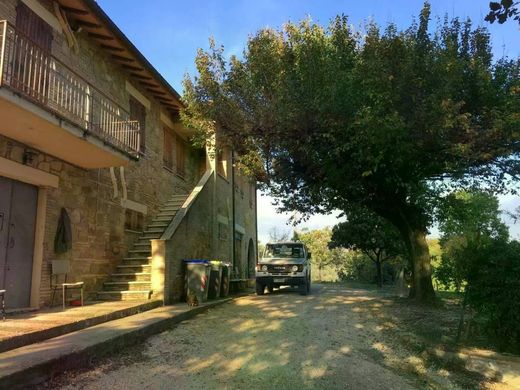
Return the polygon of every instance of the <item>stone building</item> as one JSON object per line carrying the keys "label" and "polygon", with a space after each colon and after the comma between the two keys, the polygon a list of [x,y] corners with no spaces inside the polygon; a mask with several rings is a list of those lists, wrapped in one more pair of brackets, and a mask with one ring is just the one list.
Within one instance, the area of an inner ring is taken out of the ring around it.
{"label": "stone building", "polygon": [[[69,260],[68,281],[84,281],[87,296],[92,299],[149,299],[153,297],[172,302],[181,299],[183,287],[182,259],[197,258],[220,259],[232,263],[234,279],[248,279],[256,262],[256,185],[233,168],[231,151],[216,144],[219,154],[193,147],[189,142],[191,131],[180,124],[178,114],[181,104],[180,97],[108,17],[94,0],[1,0],[0,5],[0,289],[6,289],[7,308],[41,307],[50,304],[55,278],[52,269],[52,260]],[[59,223],[61,228],[70,226],[70,239],[62,251],[54,246]],[[63,208],[69,217],[70,224],[59,222]]]}

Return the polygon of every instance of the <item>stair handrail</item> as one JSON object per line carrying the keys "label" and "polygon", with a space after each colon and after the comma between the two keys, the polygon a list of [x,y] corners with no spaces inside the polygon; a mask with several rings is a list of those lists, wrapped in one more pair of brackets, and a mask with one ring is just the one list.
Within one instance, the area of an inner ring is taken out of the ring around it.
{"label": "stair handrail", "polygon": [[176,213],[174,217],[169,224],[162,235],[160,240],[170,240],[173,236],[191,207],[194,203],[198,197],[200,193],[214,173],[212,169],[206,171],[188,197],[184,202],[180,209]]}

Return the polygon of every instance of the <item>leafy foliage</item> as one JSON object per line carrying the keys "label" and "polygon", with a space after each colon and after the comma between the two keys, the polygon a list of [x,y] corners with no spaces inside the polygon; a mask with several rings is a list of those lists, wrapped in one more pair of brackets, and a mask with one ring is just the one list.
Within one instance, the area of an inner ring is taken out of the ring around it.
{"label": "leafy foliage", "polygon": [[436,278],[447,288],[455,287],[458,292],[467,280],[469,270],[472,266],[473,259],[465,250],[470,246],[475,247],[484,246],[495,240],[507,241],[509,235],[507,226],[501,220],[498,200],[496,197],[483,192],[456,192],[445,197],[440,204],[438,214],[439,226],[442,236],[440,241],[443,251],[440,264],[435,271]]}
{"label": "leafy foliage", "polygon": [[265,182],[282,209],[309,213],[339,209],[346,211],[361,206],[390,221],[400,232],[412,260],[413,283],[411,295],[422,302],[434,298],[431,280],[430,259],[425,237],[432,215],[432,204],[447,185],[485,185],[501,191],[516,179],[520,169],[518,156],[520,112],[520,61],[503,59],[493,64],[488,32],[482,27],[473,28],[470,21],[446,20],[433,34],[429,33],[430,6],[426,3],[417,21],[404,31],[391,24],[383,30],[374,23],[368,25],[364,34],[353,31],[346,16],[337,16],[327,28],[305,21],[298,24],[288,23],[280,30],[266,28],[251,36],[241,59],[233,57],[227,62],[222,48],[212,43],[209,52],[199,50],[196,61],[198,76],[184,81],[186,109],[180,114],[187,125],[200,130],[200,140],[210,137],[216,128],[242,157],[240,161]]}
{"label": "leafy foliage", "polygon": [[483,332],[493,339],[500,349],[515,353],[520,353],[520,301],[520,243],[516,241],[510,241],[496,239],[484,245],[469,245],[465,250],[466,257],[472,259],[467,278],[468,285],[467,290],[467,302],[477,311],[475,321]]}
{"label": "leafy foliage", "polygon": [[323,271],[326,269],[332,269],[336,276],[337,277],[338,270],[341,269],[342,265],[345,260],[346,252],[340,249],[332,250],[329,249],[329,244],[332,233],[329,227],[324,229],[308,230],[304,230],[295,234],[297,239],[304,243],[312,255],[311,262],[315,271],[318,273],[313,276],[317,280],[323,280]]}
{"label": "leafy foliage", "polygon": [[497,20],[499,24],[505,23],[507,19],[512,19],[518,21],[520,24],[520,12],[518,8],[519,2],[515,2],[512,0],[502,0],[499,2],[490,2],[489,6],[491,10],[485,18],[486,21],[493,23]]}
{"label": "leafy foliage", "polygon": [[383,284],[382,263],[405,253],[405,249],[402,240],[397,229],[386,220],[380,217],[368,210],[359,208],[349,213],[347,221],[339,224],[333,228],[331,241],[329,245],[332,248],[342,247],[348,249],[361,252],[371,260],[376,267],[377,275],[377,283],[380,288]]}

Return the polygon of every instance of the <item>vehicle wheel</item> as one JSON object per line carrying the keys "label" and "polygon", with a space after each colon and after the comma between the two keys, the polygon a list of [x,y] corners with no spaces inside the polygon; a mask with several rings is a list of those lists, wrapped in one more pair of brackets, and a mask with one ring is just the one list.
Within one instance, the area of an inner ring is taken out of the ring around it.
{"label": "vehicle wheel", "polygon": [[271,284],[267,286],[268,290],[269,293],[273,293],[274,289],[274,285]]}
{"label": "vehicle wheel", "polygon": [[311,283],[310,278],[307,282],[307,293],[310,293],[311,289]]}
{"label": "vehicle wheel", "polygon": [[309,290],[309,284],[307,280],[304,284],[300,285],[300,295],[307,295]]}
{"label": "vehicle wheel", "polygon": [[264,295],[265,286],[262,284],[258,282],[256,282],[256,294],[259,295]]}

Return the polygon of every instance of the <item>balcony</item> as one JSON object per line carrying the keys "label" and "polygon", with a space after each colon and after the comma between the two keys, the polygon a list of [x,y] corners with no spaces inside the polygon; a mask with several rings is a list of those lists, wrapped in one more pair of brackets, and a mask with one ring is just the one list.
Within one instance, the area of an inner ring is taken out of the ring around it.
{"label": "balcony", "polygon": [[124,165],[132,158],[137,159],[139,154],[140,134],[139,123],[130,119],[129,113],[88,82],[25,36],[6,21],[0,21],[0,133],[10,138],[84,168],[95,168]]}

